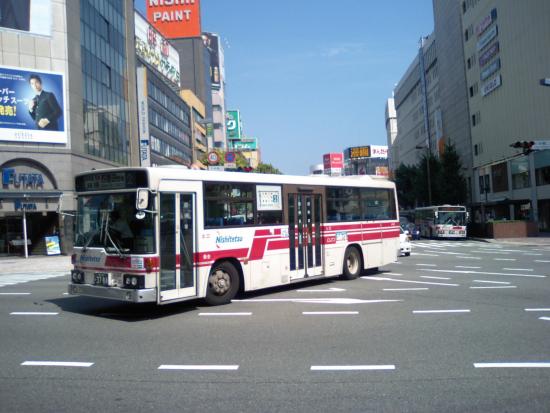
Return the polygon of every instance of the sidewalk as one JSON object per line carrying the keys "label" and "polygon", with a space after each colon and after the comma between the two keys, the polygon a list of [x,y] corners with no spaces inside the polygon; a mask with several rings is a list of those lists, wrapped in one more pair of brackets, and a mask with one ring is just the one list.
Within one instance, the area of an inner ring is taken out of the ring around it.
{"label": "sidewalk", "polygon": [[59,272],[70,273],[71,268],[72,268],[70,256],[59,255],[57,256],[31,256],[26,259],[23,257],[4,257],[0,258],[0,276],[7,274],[18,273],[46,273]]}
{"label": "sidewalk", "polygon": [[496,238],[498,239],[490,238],[479,238],[473,237],[468,239],[475,240],[485,242],[494,243],[498,243],[513,244],[527,246],[541,246],[550,248],[550,233],[546,232],[541,232],[536,236],[532,237],[510,238]]}

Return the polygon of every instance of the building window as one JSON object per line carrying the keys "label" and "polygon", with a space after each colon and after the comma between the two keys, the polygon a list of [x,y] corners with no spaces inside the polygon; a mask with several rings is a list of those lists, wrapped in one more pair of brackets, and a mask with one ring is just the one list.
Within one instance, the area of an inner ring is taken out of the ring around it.
{"label": "building window", "polygon": [[472,126],[474,127],[479,124],[481,123],[481,118],[480,113],[479,111],[472,115]]}
{"label": "building window", "polygon": [[534,156],[535,168],[536,184],[537,186],[550,185],[550,151],[541,151],[535,153]]}
{"label": "building window", "polygon": [[504,162],[499,164],[493,165],[491,168],[492,186],[494,192],[500,192],[507,191],[509,187],[508,182],[507,169],[507,164],[508,163]]}
{"label": "building window", "polygon": [[512,177],[512,189],[518,189],[527,188],[530,186],[529,163],[527,157],[522,157],[514,159],[510,162]]}

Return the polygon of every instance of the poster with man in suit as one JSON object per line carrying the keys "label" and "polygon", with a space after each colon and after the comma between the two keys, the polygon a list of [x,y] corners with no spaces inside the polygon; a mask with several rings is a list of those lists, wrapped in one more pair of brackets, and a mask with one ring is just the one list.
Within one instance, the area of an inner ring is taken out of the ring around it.
{"label": "poster with man in suit", "polygon": [[66,144],[68,139],[66,127],[65,97],[65,74],[47,71],[0,66],[0,141],[9,141],[60,144]]}
{"label": "poster with man in suit", "polygon": [[29,79],[29,82],[32,88],[36,93],[35,97],[31,99],[28,106],[30,115],[34,121],[37,128],[58,131],[58,119],[61,115],[62,112],[54,93],[45,91],[42,85],[42,80],[40,76],[36,74],[32,74]]}

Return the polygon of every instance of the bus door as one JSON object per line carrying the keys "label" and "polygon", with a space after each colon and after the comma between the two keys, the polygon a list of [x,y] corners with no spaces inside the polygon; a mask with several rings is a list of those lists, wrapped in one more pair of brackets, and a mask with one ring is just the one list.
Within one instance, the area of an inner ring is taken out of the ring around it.
{"label": "bus door", "polygon": [[322,209],[322,195],[319,193],[307,192],[291,192],[287,194],[288,207],[289,259],[290,279],[294,280],[323,274],[323,267],[321,237]]}
{"label": "bus door", "polygon": [[[197,193],[202,190],[199,183],[177,182],[169,181],[161,182],[159,213],[159,243],[160,265],[158,284],[158,302],[161,303],[179,299],[197,296],[196,269],[194,263],[194,257],[196,249],[196,217]],[[175,191],[178,187],[189,188],[189,192]]]}

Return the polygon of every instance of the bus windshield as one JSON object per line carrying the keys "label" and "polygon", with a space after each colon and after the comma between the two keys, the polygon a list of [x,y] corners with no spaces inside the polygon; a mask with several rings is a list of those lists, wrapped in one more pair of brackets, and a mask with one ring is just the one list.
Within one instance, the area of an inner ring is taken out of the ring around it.
{"label": "bus windshield", "polygon": [[99,194],[79,196],[76,224],[75,243],[76,247],[90,248],[94,247],[103,248],[109,253],[124,254],[147,254],[155,252],[154,241],[154,224],[153,215],[148,213],[141,220],[136,218],[135,201],[136,193],[133,191],[128,193]]}
{"label": "bus windshield", "polygon": [[463,226],[466,225],[466,215],[464,211],[439,211],[436,220],[436,224],[443,225]]}

